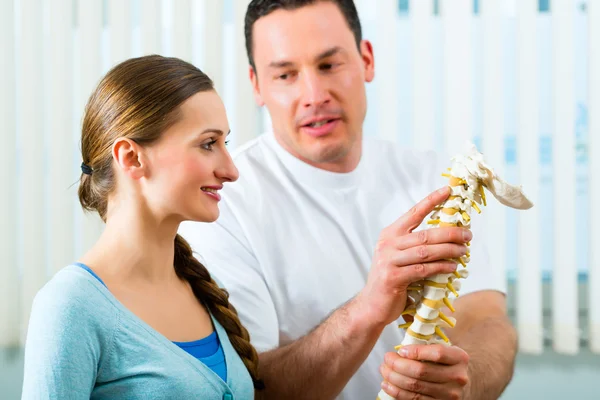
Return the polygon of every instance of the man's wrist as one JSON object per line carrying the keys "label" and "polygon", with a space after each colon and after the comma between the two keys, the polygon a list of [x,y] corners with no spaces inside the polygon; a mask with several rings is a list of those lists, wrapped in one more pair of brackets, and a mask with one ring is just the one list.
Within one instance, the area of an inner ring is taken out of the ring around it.
{"label": "man's wrist", "polygon": [[379,337],[387,324],[380,322],[373,318],[372,313],[370,312],[368,304],[363,297],[361,293],[360,293],[349,301],[344,307],[347,314],[349,334],[352,337],[362,336],[366,335]]}

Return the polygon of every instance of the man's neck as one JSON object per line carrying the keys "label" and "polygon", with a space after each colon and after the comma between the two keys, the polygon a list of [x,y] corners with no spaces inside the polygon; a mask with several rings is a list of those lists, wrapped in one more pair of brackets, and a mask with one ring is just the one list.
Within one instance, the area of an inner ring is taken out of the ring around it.
{"label": "man's neck", "polygon": [[279,135],[275,134],[275,139],[282,148],[291,155],[303,162],[316,168],[335,173],[348,173],[354,171],[360,162],[362,154],[362,138],[359,137],[349,150],[326,161],[315,161],[303,156],[299,153],[291,148],[286,142],[279,137]]}

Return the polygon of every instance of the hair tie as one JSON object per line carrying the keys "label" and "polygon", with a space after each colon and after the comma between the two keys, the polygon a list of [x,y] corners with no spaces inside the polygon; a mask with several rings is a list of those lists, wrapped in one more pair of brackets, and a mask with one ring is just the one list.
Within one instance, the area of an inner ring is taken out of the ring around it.
{"label": "hair tie", "polygon": [[260,379],[258,380],[254,380],[253,378],[253,384],[255,389],[258,390],[264,390],[265,388],[264,381]]}
{"label": "hair tie", "polygon": [[88,175],[92,175],[93,170],[92,169],[92,168],[87,165],[83,162],[82,161],[81,168],[81,169],[83,173]]}

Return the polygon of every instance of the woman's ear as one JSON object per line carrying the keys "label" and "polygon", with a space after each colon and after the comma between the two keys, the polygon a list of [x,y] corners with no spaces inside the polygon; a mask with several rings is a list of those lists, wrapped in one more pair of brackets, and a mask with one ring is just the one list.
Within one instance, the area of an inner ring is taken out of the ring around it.
{"label": "woman's ear", "polygon": [[139,145],[130,139],[126,138],[118,138],[113,145],[112,152],[113,158],[117,165],[117,168],[120,170],[126,175],[133,179],[141,179],[146,173],[146,166],[144,160],[142,149]]}

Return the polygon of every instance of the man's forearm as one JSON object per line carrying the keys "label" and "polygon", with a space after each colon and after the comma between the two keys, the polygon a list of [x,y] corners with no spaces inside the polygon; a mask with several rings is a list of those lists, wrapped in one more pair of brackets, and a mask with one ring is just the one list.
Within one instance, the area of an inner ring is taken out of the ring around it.
{"label": "man's forearm", "polygon": [[259,355],[261,375],[265,384],[265,389],[257,393],[257,399],[332,399],[337,396],[371,351],[384,327],[367,323],[365,314],[360,311],[355,298],[335,311],[322,323],[307,335],[285,346],[263,353]]}
{"label": "man's forearm", "polygon": [[517,333],[507,317],[492,317],[472,326],[453,343],[467,352],[470,358],[469,365],[469,382],[466,388],[466,400],[487,400],[498,399],[512,378],[517,346]]}

